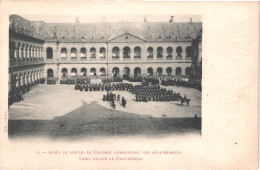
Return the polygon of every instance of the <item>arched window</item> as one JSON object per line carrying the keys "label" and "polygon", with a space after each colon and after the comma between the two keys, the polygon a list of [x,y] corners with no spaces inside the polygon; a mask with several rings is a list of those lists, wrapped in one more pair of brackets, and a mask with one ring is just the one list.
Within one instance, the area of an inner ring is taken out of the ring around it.
{"label": "arched window", "polygon": [[92,76],[96,76],[96,69],[95,68],[91,68],[90,71],[90,75]]}
{"label": "arched window", "polygon": [[81,48],[80,51],[80,55],[81,59],[86,59],[86,48]]}
{"label": "arched window", "polygon": [[71,51],[71,57],[72,59],[76,59],[77,57],[77,52],[76,48],[72,48]]}
{"label": "arched window", "polygon": [[87,71],[86,68],[82,68],[81,71],[81,76],[86,76],[87,75]]}
{"label": "arched window", "polygon": [[158,68],[157,69],[157,76],[162,76],[162,74],[163,72],[161,67],[160,67]]}
{"label": "arched window", "polygon": [[62,71],[62,77],[67,77],[68,76],[68,72],[66,68],[63,68]]}
{"label": "arched window", "polygon": [[71,71],[71,76],[77,76],[77,69],[76,68],[72,68]]}
{"label": "arched window", "polygon": [[19,87],[19,78],[16,74],[14,77],[15,83],[15,87]]}
{"label": "arched window", "polygon": [[67,58],[67,49],[66,48],[62,48],[61,51],[61,58]]}
{"label": "arched window", "polygon": [[172,58],[172,54],[173,50],[172,47],[168,47],[167,50],[167,58]]}
{"label": "arched window", "polygon": [[106,51],[104,47],[101,47],[100,50],[100,58],[106,58]]}
{"label": "arched window", "polygon": [[147,50],[147,58],[153,58],[153,48],[151,47],[150,46]]}
{"label": "arched window", "polygon": [[157,50],[157,58],[163,58],[163,51],[162,47],[158,47]]}
{"label": "arched window", "polygon": [[47,59],[53,59],[53,51],[51,47],[48,47],[47,50]]}
{"label": "arched window", "polygon": [[93,46],[90,50],[90,58],[96,58],[96,50]]}
{"label": "arched window", "polygon": [[53,77],[53,70],[52,69],[48,69],[47,72],[47,76],[49,77]]}
{"label": "arched window", "polygon": [[170,76],[172,73],[172,68],[170,67],[169,66],[166,70],[167,75]]}
{"label": "arched window", "polygon": [[186,57],[191,57],[191,47],[189,45],[186,49]]}
{"label": "arched window", "polygon": [[113,77],[115,78],[119,77],[119,68],[118,67],[114,67],[112,71]]}
{"label": "arched window", "polygon": [[141,48],[139,47],[135,47],[134,50],[134,58],[141,58]]}
{"label": "arched window", "polygon": [[131,51],[129,47],[124,47],[123,50],[123,58],[130,58]]}
{"label": "arched window", "polygon": [[100,76],[105,76],[106,75],[106,71],[105,68],[100,68]]}
{"label": "arched window", "polygon": [[179,67],[177,67],[176,70],[176,75],[178,75],[178,76],[182,74],[182,69]]}
{"label": "arched window", "polygon": [[181,48],[180,46],[176,48],[176,49],[177,57],[176,55],[177,59],[180,58],[182,58],[182,46]]}
{"label": "arched window", "polygon": [[147,76],[153,76],[153,68],[149,67],[147,70]]}
{"label": "arched window", "polygon": [[119,52],[119,48],[117,47],[113,47],[112,52],[112,58],[119,58],[120,56]]}
{"label": "arched window", "polygon": [[134,76],[135,78],[140,77],[141,77],[141,68],[140,67],[136,67],[134,70]]}
{"label": "arched window", "polygon": [[190,67],[187,67],[185,70],[185,75],[189,76],[190,74]]}

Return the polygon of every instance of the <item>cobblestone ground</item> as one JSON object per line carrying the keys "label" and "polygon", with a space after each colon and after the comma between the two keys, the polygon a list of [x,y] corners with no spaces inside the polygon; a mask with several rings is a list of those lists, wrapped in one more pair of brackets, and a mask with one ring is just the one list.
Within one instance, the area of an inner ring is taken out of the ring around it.
{"label": "cobblestone ground", "polygon": [[[74,85],[39,85],[24,95],[24,101],[12,105],[9,110],[9,137],[28,136],[45,136],[54,138],[63,137],[77,137],[94,136],[125,135],[156,135],[178,133],[200,133],[201,115],[201,92],[194,89],[181,87],[167,86],[166,88],[178,92],[183,96],[186,94],[191,100],[190,107],[181,107],[179,102],[136,102],[133,94],[125,91],[115,91],[115,93],[125,97],[127,101],[126,109],[119,104],[121,103],[116,103],[116,109],[111,108],[110,103],[101,101],[105,92],[82,92],[74,90]],[[196,122],[193,118],[196,113],[199,118]]]}

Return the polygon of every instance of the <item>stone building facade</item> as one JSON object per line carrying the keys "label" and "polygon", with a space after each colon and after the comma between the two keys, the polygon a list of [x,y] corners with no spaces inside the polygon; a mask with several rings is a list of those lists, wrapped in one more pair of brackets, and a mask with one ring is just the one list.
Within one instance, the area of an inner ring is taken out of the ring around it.
{"label": "stone building facade", "polygon": [[[191,70],[193,52],[192,41],[198,37],[202,29],[202,23],[196,22],[177,23],[172,20],[169,22],[150,22],[128,23],[110,23],[106,22],[100,23],[46,23],[42,21],[29,21],[17,15],[10,15],[10,30],[14,27],[30,27],[32,33],[26,37],[22,36],[15,37],[10,31],[10,77],[23,75],[20,82],[26,83],[32,80],[25,77],[33,77],[33,79],[40,77],[56,79],[61,79],[67,77],[83,76],[92,77],[119,77],[170,76],[180,76],[189,77],[192,71]],[[201,45],[196,54],[197,60],[201,62]],[[29,23],[29,25],[21,24],[21,20],[25,23]],[[14,79],[10,78],[10,85]]]}

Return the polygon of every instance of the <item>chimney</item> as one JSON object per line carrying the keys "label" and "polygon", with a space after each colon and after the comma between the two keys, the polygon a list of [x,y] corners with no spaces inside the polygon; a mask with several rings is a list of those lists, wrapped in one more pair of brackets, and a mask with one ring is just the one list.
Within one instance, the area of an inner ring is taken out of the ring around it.
{"label": "chimney", "polygon": [[174,21],[174,17],[172,15],[169,22],[173,22]]}
{"label": "chimney", "polygon": [[144,22],[147,22],[147,18],[145,14],[144,18]]}
{"label": "chimney", "polygon": [[190,18],[190,23],[192,23],[192,18]]}

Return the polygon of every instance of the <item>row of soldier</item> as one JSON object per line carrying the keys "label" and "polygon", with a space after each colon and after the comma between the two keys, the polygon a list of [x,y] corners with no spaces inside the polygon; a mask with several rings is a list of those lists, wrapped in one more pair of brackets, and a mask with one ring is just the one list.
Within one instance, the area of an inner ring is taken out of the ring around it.
{"label": "row of soldier", "polygon": [[201,90],[201,82],[193,81],[186,81],[178,79],[163,79],[161,82],[162,85],[166,86],[170,85],[172,86],[176,86],[180,87],[178,86],[189,87],[194,88],[200,90]]}
{"label": "row of soldier", "polygon": [[102,83],[107,83],[118,82],[122,82],[123,80],[123,79],[118,77],[116,78],[110,78],[102,79]]}
{"label": "row of soldier", "polygon": [[126,83],[95,83],[91,84],[83,83],[76,83],[75,86],[75,90],[86,91],[105,91],[103,90],[108,91],[125,91],[123,90],[129,91],[133,86],[132,84]]}
{"label": "row of soldier", "polygon": [[60,80],[60,84],[69,84],[67,85],[76,84],[89,84],[90,83],[90,79],[88,78],[80,78],[82,79],[76,78],[78,79],[70,79]]}

